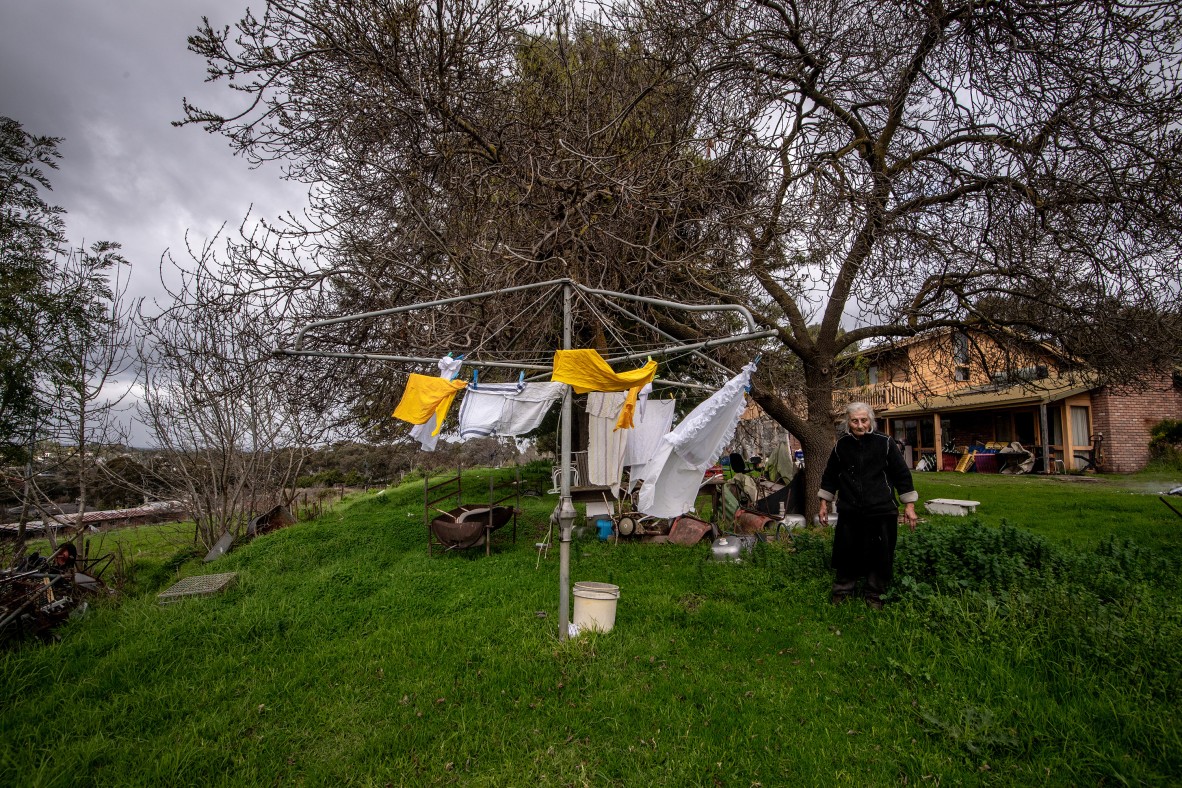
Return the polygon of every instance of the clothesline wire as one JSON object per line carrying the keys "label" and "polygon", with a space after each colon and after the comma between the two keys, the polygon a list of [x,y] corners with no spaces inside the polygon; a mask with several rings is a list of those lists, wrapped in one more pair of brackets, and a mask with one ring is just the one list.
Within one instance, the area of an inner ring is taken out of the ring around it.
{"label": "clothesline wire", "polygon": [[520,317],[529,311],[539,311],[545,308],[548,301],[552,299],[562,286],[556,285],[550,288],[540,301],[528,302],[515,314],[503,322],[501,326],[483,337],[478,345],[466,354],[473,356],[477,355],[487,342],[494,338]]}
{"label": "clothesline wire", "polygon": [[[599,301],[619,313],[641,324],[663,339],[658,339],[651,342],[640,342],[634,339],[628,340],[619,334],[619,328],[609,321],[600,309],[587,300],[587,294],[578,293],[584,300],[592,314],[613,337],[620,347],[629,348],[632,352],[659,351],[666,363],[691,356],[697,357],[723,373],[728,378],[733,377],[736,373],[725,365],[699,350],[689,350],[681,352],[670,352],[669,342],[679,342],[678,338],[609,298],[595,293]],[[666,380],[665,385],[676,385]],[[634,330],[633,335],[637,336],[641,333]]]}
{"label": "clothesline wire", "polygon": [[[674,342],[678,341],[677,337],[663,330],[630,310],[608,298],[603,298],[604,303],[619,313],[631,319],[642,323],[664,338]],[[713,358],[699,351],[689,351],[723,372],[730,378],[735,374],[730,368]]]}
{"label": "clothesline wire", "polygon": [[576,296],[587,308],[590,314],[609,335],[618,346],[628,348],[630,344],[619,334],[617,328],[601,316],[599,308],[591,302],[587,295],[576,289]]}

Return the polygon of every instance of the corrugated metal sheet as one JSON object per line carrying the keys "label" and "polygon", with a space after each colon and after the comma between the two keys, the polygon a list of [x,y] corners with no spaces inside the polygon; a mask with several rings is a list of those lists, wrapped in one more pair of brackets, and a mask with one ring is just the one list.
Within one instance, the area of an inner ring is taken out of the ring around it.
{"label": "corrugated metal sheet", "polygon": [[[117,510],[102,510],[85,512],[82,517],[82,524],[97,527],[110,523],[128,520],[149,519],[171,516],[183,516],[187,513],[184,505],[177,501],[150,503],[139,507]],[[53,528],[74,527],[78,524],[78,516],[74,514],[62,514],[48,524]],[[41,520],[34,520],[26,523],[26,534],[33,535],[45,533],[46,523]],[[0,532],[15,536],[18,531],[18,523],[0,524]]]}

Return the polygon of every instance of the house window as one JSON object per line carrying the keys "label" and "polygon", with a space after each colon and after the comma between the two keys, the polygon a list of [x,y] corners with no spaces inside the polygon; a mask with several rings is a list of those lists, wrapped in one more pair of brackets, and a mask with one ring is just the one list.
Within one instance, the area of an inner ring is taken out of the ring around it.
{"label": "house window", "polygon": [[954,372],[953,375],[955,381],[960,382],[967,382],[969,378],[969,341],[967,335],[962,333],[956,333],[953,337],[954,342],[953,351]]}
{"label": "house window", "polygon": [[1085,406],[1071,406],[1070,411],[1071,417],[1072,439],[1074,445],[1079,446],[1088,445],[1090,432],[1089,427],[1089,408]]}
{"label": "house window", "polygon": [[878,383],[878,370],[877,366],[871,365],[868,369],[868,380],[870,385],[874,385]]}

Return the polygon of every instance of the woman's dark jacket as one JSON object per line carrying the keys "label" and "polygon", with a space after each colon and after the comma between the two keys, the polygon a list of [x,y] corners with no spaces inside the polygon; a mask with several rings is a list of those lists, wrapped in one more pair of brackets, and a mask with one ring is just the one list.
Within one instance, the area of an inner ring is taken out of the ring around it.
{"label": "woman's dark jacket", "polygon": [[821,480],[819,497],[829,501],[839,496],[839,506],[841,515],[883,515],[898,512],[898,504],[895,497],[896,490],[902,502],[914,502],[918,497],[910,472],[894,440],[884,434],[871,432],[859,438],[848,432],[840,438],[832,451]]}

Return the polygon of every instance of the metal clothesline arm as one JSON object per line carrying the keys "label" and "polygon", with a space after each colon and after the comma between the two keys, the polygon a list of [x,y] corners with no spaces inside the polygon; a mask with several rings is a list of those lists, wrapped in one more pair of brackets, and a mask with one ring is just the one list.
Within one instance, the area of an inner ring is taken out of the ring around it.
{"label": "metal clothesline arm", "polygon": [[452,297],[414,304],[331,318],[313,322],[302,328],[297,332],[293,346],[293,350],[300,350],[306,332],[317,328],[365,319],[421,309],[463,302],[482,298],[544,287],[561,285],[571,283],[571,280],[565,278],[538,283],[516,286],[461,296]]}
{"label": "metal clothesline arm", "polygon": [[667,300],[618,292],[614,291],[591,288],[572,282],[573,286],[582,292],[597,295],[606,298],[618,298],[684,311],[698,312],[705,311],[734,311],[743,316],[749,333],[755,333],[759,325],[750,310],[740,305],[732,304],[713,304],[709,305],[683,304]]}
{"label": "metal clothesline arm", "polygon": [[[621,314],[646,326],[654,331],[664,338],[675,342],[679,341],[677,337],[626,308],[604,297],[604,303]],[[692,351],[693,355],[697,356],[718,369],[733,377],[736,373],[728,367],[715,359],[699,351]]]}
{"label": "metal clothesline arm", "polygon": [[608,362],[619,362],[639,359],[654,356],[668,355],[700,350],[745,341],[768,338],[776,336],[778,332],[770,329],[765,331],[738,335],[696,343],[681,345],[668,346],[654,350],[612,357]]}
{"label": "metal clothesline arm", "polygon": [[[336,358],[347,358],[386,361],[401,363],[428,364],[434,364],[438,362],[437,358],[402,356],[374,353],[356,353],[329,351],[286,349],[273,350],[273,355]],[[552,365],[535,364],[523,362],[479,361],[465,358],[462,363],[466,366],[482,368],[503,368],[517,370],[529,370],[541,372],[548,372],[552,369]]]}

